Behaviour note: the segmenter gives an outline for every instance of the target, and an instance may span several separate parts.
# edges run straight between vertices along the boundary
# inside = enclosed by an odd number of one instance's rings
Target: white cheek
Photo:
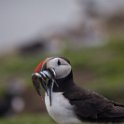
[[[57,59],[53,59],[53,60],[48,61],[47,66],[47,68],[55,68],[57,65]]]
[[[71,71],[71,67],[70,64],[69,64],[65,61],[60,58],[59,57],[59,61],[60,59],[63,65],[59,65],[57,64],[58,60],[58,58],[54,58],[56,59],[49,60],[47,63],[47,68],[53,68],[55,71],[56,75],[56,79],[64,78],[68,76],[69,75]]]
[[[67,65],[69,66],[62,65],[62,66],[58,68],[59,67],[55,68],[56,75],[56,79],[63,78],[67,77],[70,73],[71,71],[71,66]]]

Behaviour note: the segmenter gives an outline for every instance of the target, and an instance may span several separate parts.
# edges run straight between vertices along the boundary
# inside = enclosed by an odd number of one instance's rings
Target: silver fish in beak
[[[51,106],[52,104],[52,95],[51,95],[53,88],[54,84],[56,84],[58,86],[56,81],[55,80],[56,74],[54,70],[55,69],[50,69],[44,70],[40,69],[43,67],[43,63],[37,66],[39,67],[36,67],[35,72],[35,73],[32,74],[32,78],[33,84],[39,96],[41,96],[43,100],[42,93],[41,92],[42,86],[43,88],[49,97],[50,103]],[[47,85],[50,84],[49,86]]]

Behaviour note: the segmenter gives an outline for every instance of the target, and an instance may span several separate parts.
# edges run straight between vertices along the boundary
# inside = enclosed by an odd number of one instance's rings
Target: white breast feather
[[[50,107],[49,96],[48,97],[46,93],[45,96],[45,102],[47,110],[49,114],[57,123],[62,124],[76,124],[81,122],[76,118],[76,116],[73,111],[73,107],[69,102],[62,94],[61,92],[57,93],[52,93],[52,104]]]

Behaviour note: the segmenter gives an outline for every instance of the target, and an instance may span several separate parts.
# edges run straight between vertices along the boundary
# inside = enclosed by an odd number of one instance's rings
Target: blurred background
[[[44,103],[41,99],[37,94],[32,84],[31,77],[34,69],[39,62],[47,57],[52,56],[62,56],[66,57],[71,61],[73,68],[75,81],[82,87],[85,87],[100,93],[110,99],[114,100],[118,102],[124,103],[124,33],[124,0],[19,0],[0,0],[0,123],[3,124],[38,124],[43,123],[50,124],[54,123],[48,115],[46,111]]]

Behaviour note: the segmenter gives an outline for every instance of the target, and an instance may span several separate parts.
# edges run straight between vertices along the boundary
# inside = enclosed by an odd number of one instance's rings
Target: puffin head
[[[41,85],[45,90],[45,91],[49,93],[49,90],[52,90],[54,86],[58,87],[59,89],[59,84],[64,80],[70,78],[72,78],[72,70],[70,62],[68,59],[61,57],[49,57],[51,58],[46,58],[45,60],[40,62],[40,64],[36,67],[32,76],[32,80],[35,87],[39,95],[41,95]]]

